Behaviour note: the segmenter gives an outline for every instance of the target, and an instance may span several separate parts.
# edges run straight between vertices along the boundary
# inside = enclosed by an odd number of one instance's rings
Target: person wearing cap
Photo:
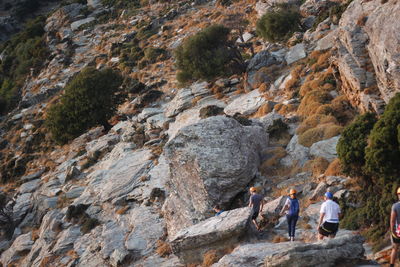
[[[260,230],[260,228],[256,220],[260,212],[262,212],[263,207],[264,203],[263,198],[260,194],[257,194],[257,190],[255,187],[251,187],[250,190],[250,194],[251,194],[249,202],[249,207],[252,207],[252,213],[253,211],[252,220],[253,222],[256,227],[257,230]]]
[[[392,250],[390,260],[390,267],[393,267],[395,263],[396,258],[400,244],[400,187],[398,187],[396,194],[397,192],[398,201],[394,204],[392,205],[390,219],[390,227],[392,246]]]
[[[213,206],[215,207],[213,208],[216,213],[215,216],[219,216],[220,214],[224,212],[224,210],[222,210],[221,206],[217,204],[218,205]]]
[[[286,201],[280,213],[281,217],[285,211],[286,213],[286,217],[288,224],[288,233],[290,241],[294,241],[296,224],[299,217],[299,210],[300,210],[299,206],[299,202],[296,196],[297,192],[294,188],[289,191],[289,196]]]
[[[337,203],[333,201],[333,194],[330,192],[326,192],[324,196],[325,201],[322,205],[320,211],[320,215],[319,222],[317,227],[318,235],[318,239],[321,240],[325,237],[335,238],[339,225],[340,208]]]

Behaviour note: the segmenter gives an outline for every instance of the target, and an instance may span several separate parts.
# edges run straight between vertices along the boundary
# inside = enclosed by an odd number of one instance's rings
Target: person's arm
[[[395,226],[396,216],[396,212],[392,209],[390,219],[390,228],[392,233],[395,233],[395,229],[396,231]]]
[[[319,222],[317,226],[317,231],[322,224],[323,220],[323,219],[325,215],[325,213],[320,213],[320,215]]]
[[[289,205],[287,204],[285,204],[282,209],[280,213],[280,216],[282,216],[285,211],[289,208]]]
[[[249,203],[248,207],[251,207],[253,205],[252,201],[252,197],[250,195]]]
[[[261,214],[264,206],[264,199],[262,199],[260,205],[259,213]]]

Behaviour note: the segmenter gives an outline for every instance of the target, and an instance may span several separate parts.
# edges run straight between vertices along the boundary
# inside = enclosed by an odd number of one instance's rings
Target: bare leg
[[[318,233],[318,240],[323,240],[324,236],[323,235]]]
[[[259,230],[259,226],[254,218],[253,222],[256,227],[257,230]]]
[[[399,244],[394,243],[392,247],[392,250],[390,260],[390,264],[394,264],[395,262],[398,250]]]

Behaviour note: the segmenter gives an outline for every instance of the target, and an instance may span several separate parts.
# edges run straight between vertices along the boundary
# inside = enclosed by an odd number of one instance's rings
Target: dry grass
[[[278,113],[282,115],[286,115],[292,112],[294,112],[296,111],[298,106],[294,104],[290,104],[286,105],[280,103],[276,105],[275,104],[274,110]]]
[[[328,167],[329,165],[329,161],[324,158],[320,157],[318,157],[316,158],[308,161],[303,167],[305,171],[309,171],[312,172],[313,176],[316,177],[324,173]]]
[[[211,251],[207,251],[203,256],[203,262],[201,266],[204,267],[208,267],[215,263],[219,260],[218,254],[216,250],[209,250]]]
[[[129,206],[125,206],[121,208],[116,211],[116,212],[118,215],[122,215],[126,213],[127,209],[128,211],[130,207]]]
[[[343,128],[343,127],[336,125],[332,123],[328,123],[326,124],[320,125],[314,128],[309,129],[307,130],[299,136],[299,143],[304,146],[309,147],[316,142],[323,140],[325,140],[331,138],[340,134]]]
[[[272,240],[273,243],[277,243],[286,242],[290,240],[286,237],[279,235],[275,236],[274,237]]]
[[[336,124],[338,123],[335,117],[328,115],[319,114],[315,114],[310,116],[302,122],[296,131],[299,135],[303,133],[309,129],[316,127],[319,125],[328,123],[332,123]]]
[[[156,251],[156,253],[162,257],[166,257],[170,255],[172,253],[172,249],[169,243],[166,242],[161,240],[158,240],[156,246],[157,246]]]
[[[342,175],[342,167],[339,159],[337,158],[331,162],[325,172],[325,176],[337,176]]]
[[[279,164],[280,159],[281,159],[286,156],[286,150],[282,147],[276,147],[266,151],[266,154],[268,154],[268,159],[263,162],[260,168],[263,170],[266,170],[274,168],[278,166]]]
[[[272,106],[268,104],[263,104],[265,105],[262,105],[252,117],[257,118],[263,117],[264,116],[271,112],[273,109],[273,107]]]
[[[40,231],[39,227],[38,229],[32,229],[31,235],[31,239],[34,241],[36,241],[39,237]]]
[[[47,256],[45,257],[44,257],[40,263],[39,267],[43,267],[54,266],[51,263],[55,262],[53,261],[58,257],[56,256]]]
[[[306,117],[316,113],[316,111],[321,105],[329,103],[332,99],[332,97],[328,92],[324,92],[316,90],[315,90],[306,94],[302,100],[299,106],[298,111],[299,115]]]

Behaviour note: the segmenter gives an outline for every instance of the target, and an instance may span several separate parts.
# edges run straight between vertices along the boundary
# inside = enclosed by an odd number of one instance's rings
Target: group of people
[[[318,239],[321,240],[325,237],[335,237],[339,227],[340,206],[333,200],[333,194],[330,192],[326,192],[324,196],[324,202],[321,207],[320,211],[320,215],[317,227]],[[296,196],[297,192],[294,188],[289,191],[289,196],[286,200],[282,209],[280,215],[286,214],[286,216],[288,227],[288,234],[290,241],[295,241],[295,232],[300,210],[300,203]],[[252,220],[258,230],[260,229],[257,220],[258,214],[263,210],[263,197],[257,193],[257,189],[254,187],[250,187],[250,195],[249,205],[253,210]]]

